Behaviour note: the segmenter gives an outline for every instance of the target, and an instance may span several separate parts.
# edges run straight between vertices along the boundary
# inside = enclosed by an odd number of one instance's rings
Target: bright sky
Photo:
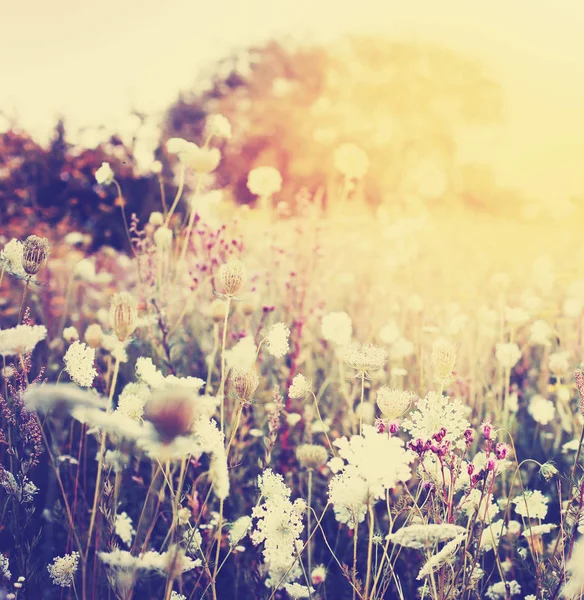
[[[81,0],[24,0],[0,3],[0,109],[16,110],[24,127],[44,137],[59,113],[65,115],[71,126],[120,123],[131,104],[144,111],[161,111],[175,98],[179,89],[188,87],[198,66],[246,44],[287,33],[331,38],[348,31],[369,31],[401,38],[442,41],[484,60],[502,86],[506,102],[506,125],[463,148],[464,157],[494,162],[500,183],[513,185],[542,200],[558,202],[573,194],[584,194],[584,4],[581,0],[488,0],[275,0],[102,0],[98,3]]]

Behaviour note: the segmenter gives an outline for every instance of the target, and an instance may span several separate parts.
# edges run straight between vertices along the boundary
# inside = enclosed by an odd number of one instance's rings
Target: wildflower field
[[[549,600],[584,597],[584,362],[584,246],[580,219],[491,214],[465,202],[437,202],[459,193],[439,170],[425,167],[403,185],[379,189],[380,201],[371,206],[367,179],[375,165],[357,137],[335,144],[327,158],[332,168],[324,184],[312,188],[273,166],[273,162],[243,164],[248,204],[219,193],[235,182],[214,176],[243,122],[214,112],[188,138],[168,137],[147,179],[153,183],[146,214],[127,198],[128,164],[106,150],[86,162],[73,152],[67,181],[91,180],[85,189],[111,204],[106,212],[113,237],[94,245],[99,226],[75,228],[66,216],[49,222],[40,206],[33,209],[3,195],[0,268],[0,599],[230,600],[304,598],[327,600],[429,599]],[[17,138],[4,133],[2,166],[10,170],[6,148]]]

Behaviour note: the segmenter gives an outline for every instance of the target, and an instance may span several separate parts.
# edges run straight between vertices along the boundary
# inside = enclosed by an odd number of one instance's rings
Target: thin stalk
[[[28,290],[30,283],[30,277],[26,279],[26,281],[25,286],[23,292],[20,308],[19,313],[18,324],[21,324],[23,315],[25,302],[27,295]]]
[[[190,210],[190,215],[185,237],[184,239],[179,261],[181,264],[186,255],[186,252],[191,235],[194,224],[196,213],[194,206],[191,205]],[[199,174],[197,177],[193,199],[191,200],[191,204],[194,203],[199,194],[200,188],[201,177]]]
[[[101,491],[101,483],[103,467],[103,458],[105,451],[105,444],[107,435],[105,431],[102,431],[100,435],[101,439],[100,448],[98,455],[98,470],[96,478],[94,497],[87,542],[85,557],[87,559],[91,543],[92,535],[96,519],[97,510],[97,506]],[[110,388],[107,412],[112,412],[112,405],[113,397],[117,381],[119,370],[119,361],[116,357],[114,365],[114,370]]]
[[[184,188],[186,167],[184,162],[181,161],[181,169],[180,173],[179,186],[176,195],[169,211],[166,217],[165,226],[168,227],[170,220],[179,201],[182,194]]]
[[[356,596],[356,590],[357,568],[357,552],[358,530],[358,522],[356,521],[355,523],[353,545],[353,563],[352,572],[353,594],[353,600],[355,600]]]
[[[219,396],[221,400],[220,413],[220,418],[221,432],[225,434],[224,424],[225,414],[225,398],[224,396],[226,376],[225,367],[226,365],[225,354],[227,331],[227,327],[230,307],[231,303],[231,299],[229,296],[227,299],[223,327],[221,353],[221,379],[219,392]]]
[[[364,593],[366,599],[368,598],[369,588],[370,583],[371,579],[371,572],[372,556],[373,544],[374,524],[375,518],[371,502],[369,502],[369,538],[368,542],[367,563],[367,567],[365,584]]]
[[[363,417],[363,409],[362,409],[364,398],[364,388],[365,372],[361,372],[361,391],[359,411],[359,435],[362,435]]]
[[[308,510],[307,517],[307,527],[308,545],[307,549],[308,565],[308,571],[310,575],[312,572],[312,543],[310,538],[311,532],[311,505],[312,495],[313,473],[313,469],[309,467],[308,472],[308,487],[307,510]]]

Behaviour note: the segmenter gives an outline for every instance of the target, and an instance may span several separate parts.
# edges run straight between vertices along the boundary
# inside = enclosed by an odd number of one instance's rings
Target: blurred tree
[[[503,115],[500,89],[479,64],[437,45],[393,41],[374,37],[347,37],[328,46],[302,46],[272,41],[263,46],[237,53],[223,61],[190,92],[182,94],[168,112],[162,140],[177,136],[199,143],[206,114],[217,113],[225,115],[232,123],[233,139],[223,147],[223,158],[217,174],[219,185],[229,185],[239,202],[254,200],[246,187],[247,173],[255,166],[268,165],[279,168],[285,184],[280,197],[290,202],[301,187],[326,189],[329,195],[337,193],[340,178],[333,168],[334,149],[344,142],[352,142],[364,149],[371,162],[370,169],[361,186],[369,203],[380,204],[415,195],[426,201],[464,201],[465,192],[456,153],[456,132],[462,127],[483,127],[498,122]],[[478,205],[488,206],[487,199],[479,199]]]
[[[98,186],[95,180],[95,173],[104,161],[110,163],[122,188],[126,204],[125,210],[129,220],[133,211],[144,220],[154,208],[160,210],[159,187],[158,181],[152,175],[144,176],[139,173],[132,152],[114,135],[109,141],[92,150],[78,147],[67,143],[64,121],[58,121],[52,141],[47,148],[43,148],[24,132],[14,128],[0,135],[0,222],[4,225],[26,221],[28,225],[25,229],[32,233],[37,222],[54,224],[68,220],[71,229],[78,228],[91,234],[95,248],[105,243],[128,250],[128,243],[116,199],[117,193],[115,186]]]

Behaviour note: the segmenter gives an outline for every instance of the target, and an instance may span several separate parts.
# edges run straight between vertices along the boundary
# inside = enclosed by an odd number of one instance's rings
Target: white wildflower
[[[561,351],[550,354],[548,361],[548,367],[552,374],[556,376],[564,376],[569,371],[570,365],[569,359],[570,359],[570,351]]]
[[[465,446],[464,431],[470,427],[470,423],[465,419],[468,412],[468,407],[464,406],[460,400],[456,399],[451,400],[445,395],[440,396],[434,392],[429,392],[425,398],[417,401],[415,411],[410,412],[409,418],[403,422],[402,428],[410,433],[413,440],[421,439],[425,441],[429,440],[444,427],[446,431],[445,439],[462,450]]]
[[[535,421],[542,425],[546,425],[554,419],[555,415],[555,408],[554,403],[537,394],[530,399],[528,411]]]
[[[392,543],[406,547],[417,549],[421,549],[430,547],[439,542],[450,540],[466,533],[465,528],[454,524],[443,523],[441,524],[416,524],[402,527],[395,533],[389,535],[389,538]]]
[[[361,373],[369,374],[382,368],[387,359],[387,351],[385,348],[369,344],[362,345],[354,342],[345,346],[343,353],[343,357],[347,365]]]
[[[230,530],[229,535],[230,546],[236,546],[247,534],[252,525],[252,519],[247,516],[242,516],[233,523]]]
[[[547,508],[548,499],[538,490],[527,490],[524,494],[516,497],[511,501],[515,506],[516,513],[527,518],[531,518],[544,519],[547,513],[548,507]]]
[[[322,335],[325,340],[332,342],[340,346],[344,346],[350,342],[352,335],[352,320],[346,312],[332,312],[323,317],[322,322]]]
[[[23,266],[23,253],[24,245],[19,239],[14,238],[9,242],[7,243],[2,251],[0,251],[0,260],[3,264],[3,267],[10,273],[18,277],[23,278],[27,275]]]
[[[116,515],[115,520],[115,533],[127,546],[131,545],[133,537],[136,532],[133,527],[132,520],[125,511],[121,513]]]
[[[0,356],[9,357],[7,356],[25,355],[31,353],[39,342],[45,339],[47,335],[47,330],[45,326],[39,325],[18,325],[15,327],[4,330],[0,330]]]
[[[521,351],[518,345],[514,343],[500,343],[496,345],[496,358],[503,368],[512,369],[517,363],[521,357]]]
[[[310,589],[307,587],[298,583],[285,583],[284,588],[288,594],[291,598],[296,599],[309,598],[314,591],[312,587]]]
[[[289,389],[289,397],[293,399],[303,399],[310,393],[311,389],[311,381],[301,374],[297,374],[293,379],[292,384]]]
[[[95,355],[95,350],[89,347],[83,342],[75,341],[68,349],[64,357],[65,369],[69,374],[74,382],[83,387],[91,387],[94,379],[98,374],[94,367]]]
[[[269,197],[281,190],[282,184],[282,177],[279,171],[273,167],[267,166],[261,166],[253,169],[249,172],[247,182],[247,187],[252,194],[262,197]]]
[[[455,537],[449,542],[437,553],[430,557],[420,571],[417,577],[418,580],[422,579],[432,573],[450,560],[466,536],[463,532]]]
[[[285,324],[280,322],[275,324],[271,327],[265,340],[265,344],[268,351],[272,356],[279,358],[283,357],[289,351],[289,344],[288,340],[290,333],[290,331]]]
[[[507,598],[507,594],[506,590],[505,583],[502,581],[490,586],[487,590],[486,597],[492,600],[503,600]],[[513,581],[508,582],[510,589],[510,596],[517,595],[521,593],[521,586],[515,580],[511,580]]]
[[[101,167],[97,170],[95,174],[95,178],[98,184],[105,185],[111,184],[114,180],[115,175],[109,163],[103,161]]]
[[[69,587],[73,584],[74,578],[78,568],[80,556],[78,552],[73,552],[70,554],[65,555],[62,557],[56,557],[51,565],[48,565],[47,569],[54,584],[63,587]]]

